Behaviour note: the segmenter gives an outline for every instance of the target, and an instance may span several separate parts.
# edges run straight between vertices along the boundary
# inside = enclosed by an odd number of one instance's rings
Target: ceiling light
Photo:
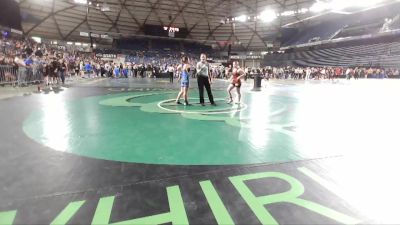
[[[87,4],[87,0],[74,0],[75,3],[82,4]]]
[[[100,10],[103,12],[107,12],[111,11],[111,10],[107,3],[105,1],[102,5]]]
[[[246,22],[247,20],[247,16],[243,15],[237,17],[235,17],[235,20],[241,22]]]
[[[264,22],[270,22],[276,19],[277,16],[274,10],[270,9],[268,9],[264,10],[260,15],[259,18]]]
[[[295,11],[285,11],[281,13],[281,16],[290,16],[295,14]]]
[[[33,36],[32,39],[37,43],[41,43],[41,37],[39,37]]]
[[[321,1],[317,0],[310,8],[310,11],[315,12],[321,12],[327,10],[338,11],[342,10],[346,8],[354,7],[361,8],[366,8],[371,7],[375,5],[377,5],[383,1],[384,0],[361,0],[363,1],[357,0],[337,0],[325,1]]]
[[[309,11],[309,9],[307,8],[302,8],[298,10],[298,13],[305,13]]]

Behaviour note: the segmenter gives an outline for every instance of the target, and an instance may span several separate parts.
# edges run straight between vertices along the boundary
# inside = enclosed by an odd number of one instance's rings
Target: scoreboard
[[[175,37],[175,33],[179,33],[180,30],[178,29],[180,28],[172,27],[165,26],[163,27],[164,31],[168,31],[168,36],[171,37]]]
[[[188,31],[186,28],[181,28],[170,26],[150,25],[144,25],[144,31],[145,35],[148,35],[162,37],[170,37],[181,38],[185,38],[187,37],[189,32]]]

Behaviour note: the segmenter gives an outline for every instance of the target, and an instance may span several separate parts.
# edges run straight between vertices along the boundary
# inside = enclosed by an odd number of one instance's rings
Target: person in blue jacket
[[[90,74],[91,76],[92,67],[89,61],[88,60],[85,64],[85,70],[88,75],[89,79],[91,77]]]
[[[116,78],[118,78],[120,74],[120,70],[119,66],[115,65],[114,70],[115,79]]]
[[[128,73],[129,71],[127,66],[124,66],[124,67],[122,71],[124,77],[127,78],[128,78]]]

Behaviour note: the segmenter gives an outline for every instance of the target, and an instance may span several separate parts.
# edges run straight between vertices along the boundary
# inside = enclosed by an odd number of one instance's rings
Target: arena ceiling
[[[73,0],[19,0],[23,30],[26,35],[37,36],[62,40],[82,40],[80,32],[92,32],[100,34],[108,34],[114,38],[143,35],[143,25],[147,24],[185,28],[189,31],[188,39],[198,41],[205,44],[226,48],[226,41],[230,41],[234,47],[249,50],[263,50],[276,36],[283,25],[297,21],[310,16],[310,13],[295,14],[287,16],[280,16],[271,22],[266,22],[251,19],[245,22],[227,22],[227,18],[237,17],[243,15],[254,17],[261,14],[265,9],[271,9],[278,13],[290,11],[297,11],[311,6],[316,0],[92,0],[89,5],[77,3]],[[109,10],[101,10],[105,3]]]

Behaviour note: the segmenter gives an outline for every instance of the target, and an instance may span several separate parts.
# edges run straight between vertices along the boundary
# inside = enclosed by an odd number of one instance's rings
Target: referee
[[[209,66],[207,62],[207,58],[205,53],[201,54],[200,59],[201,61],[197,63],[196,69],[197,73],[197,79],[199,91],[200,103],[203,106],[205,106],[204,101],[204,88],[205,86],[208,96],[209,100],[211,104],[211,105],[216,106],[213,97],[210,84],[211,82],[211,76],[209,76]]]
[[[169,65],[168,70],[168,74],[170,79],[170,83],[173,83],[174,74],[174,70],[175,70],[173,66],[174,65]]]

